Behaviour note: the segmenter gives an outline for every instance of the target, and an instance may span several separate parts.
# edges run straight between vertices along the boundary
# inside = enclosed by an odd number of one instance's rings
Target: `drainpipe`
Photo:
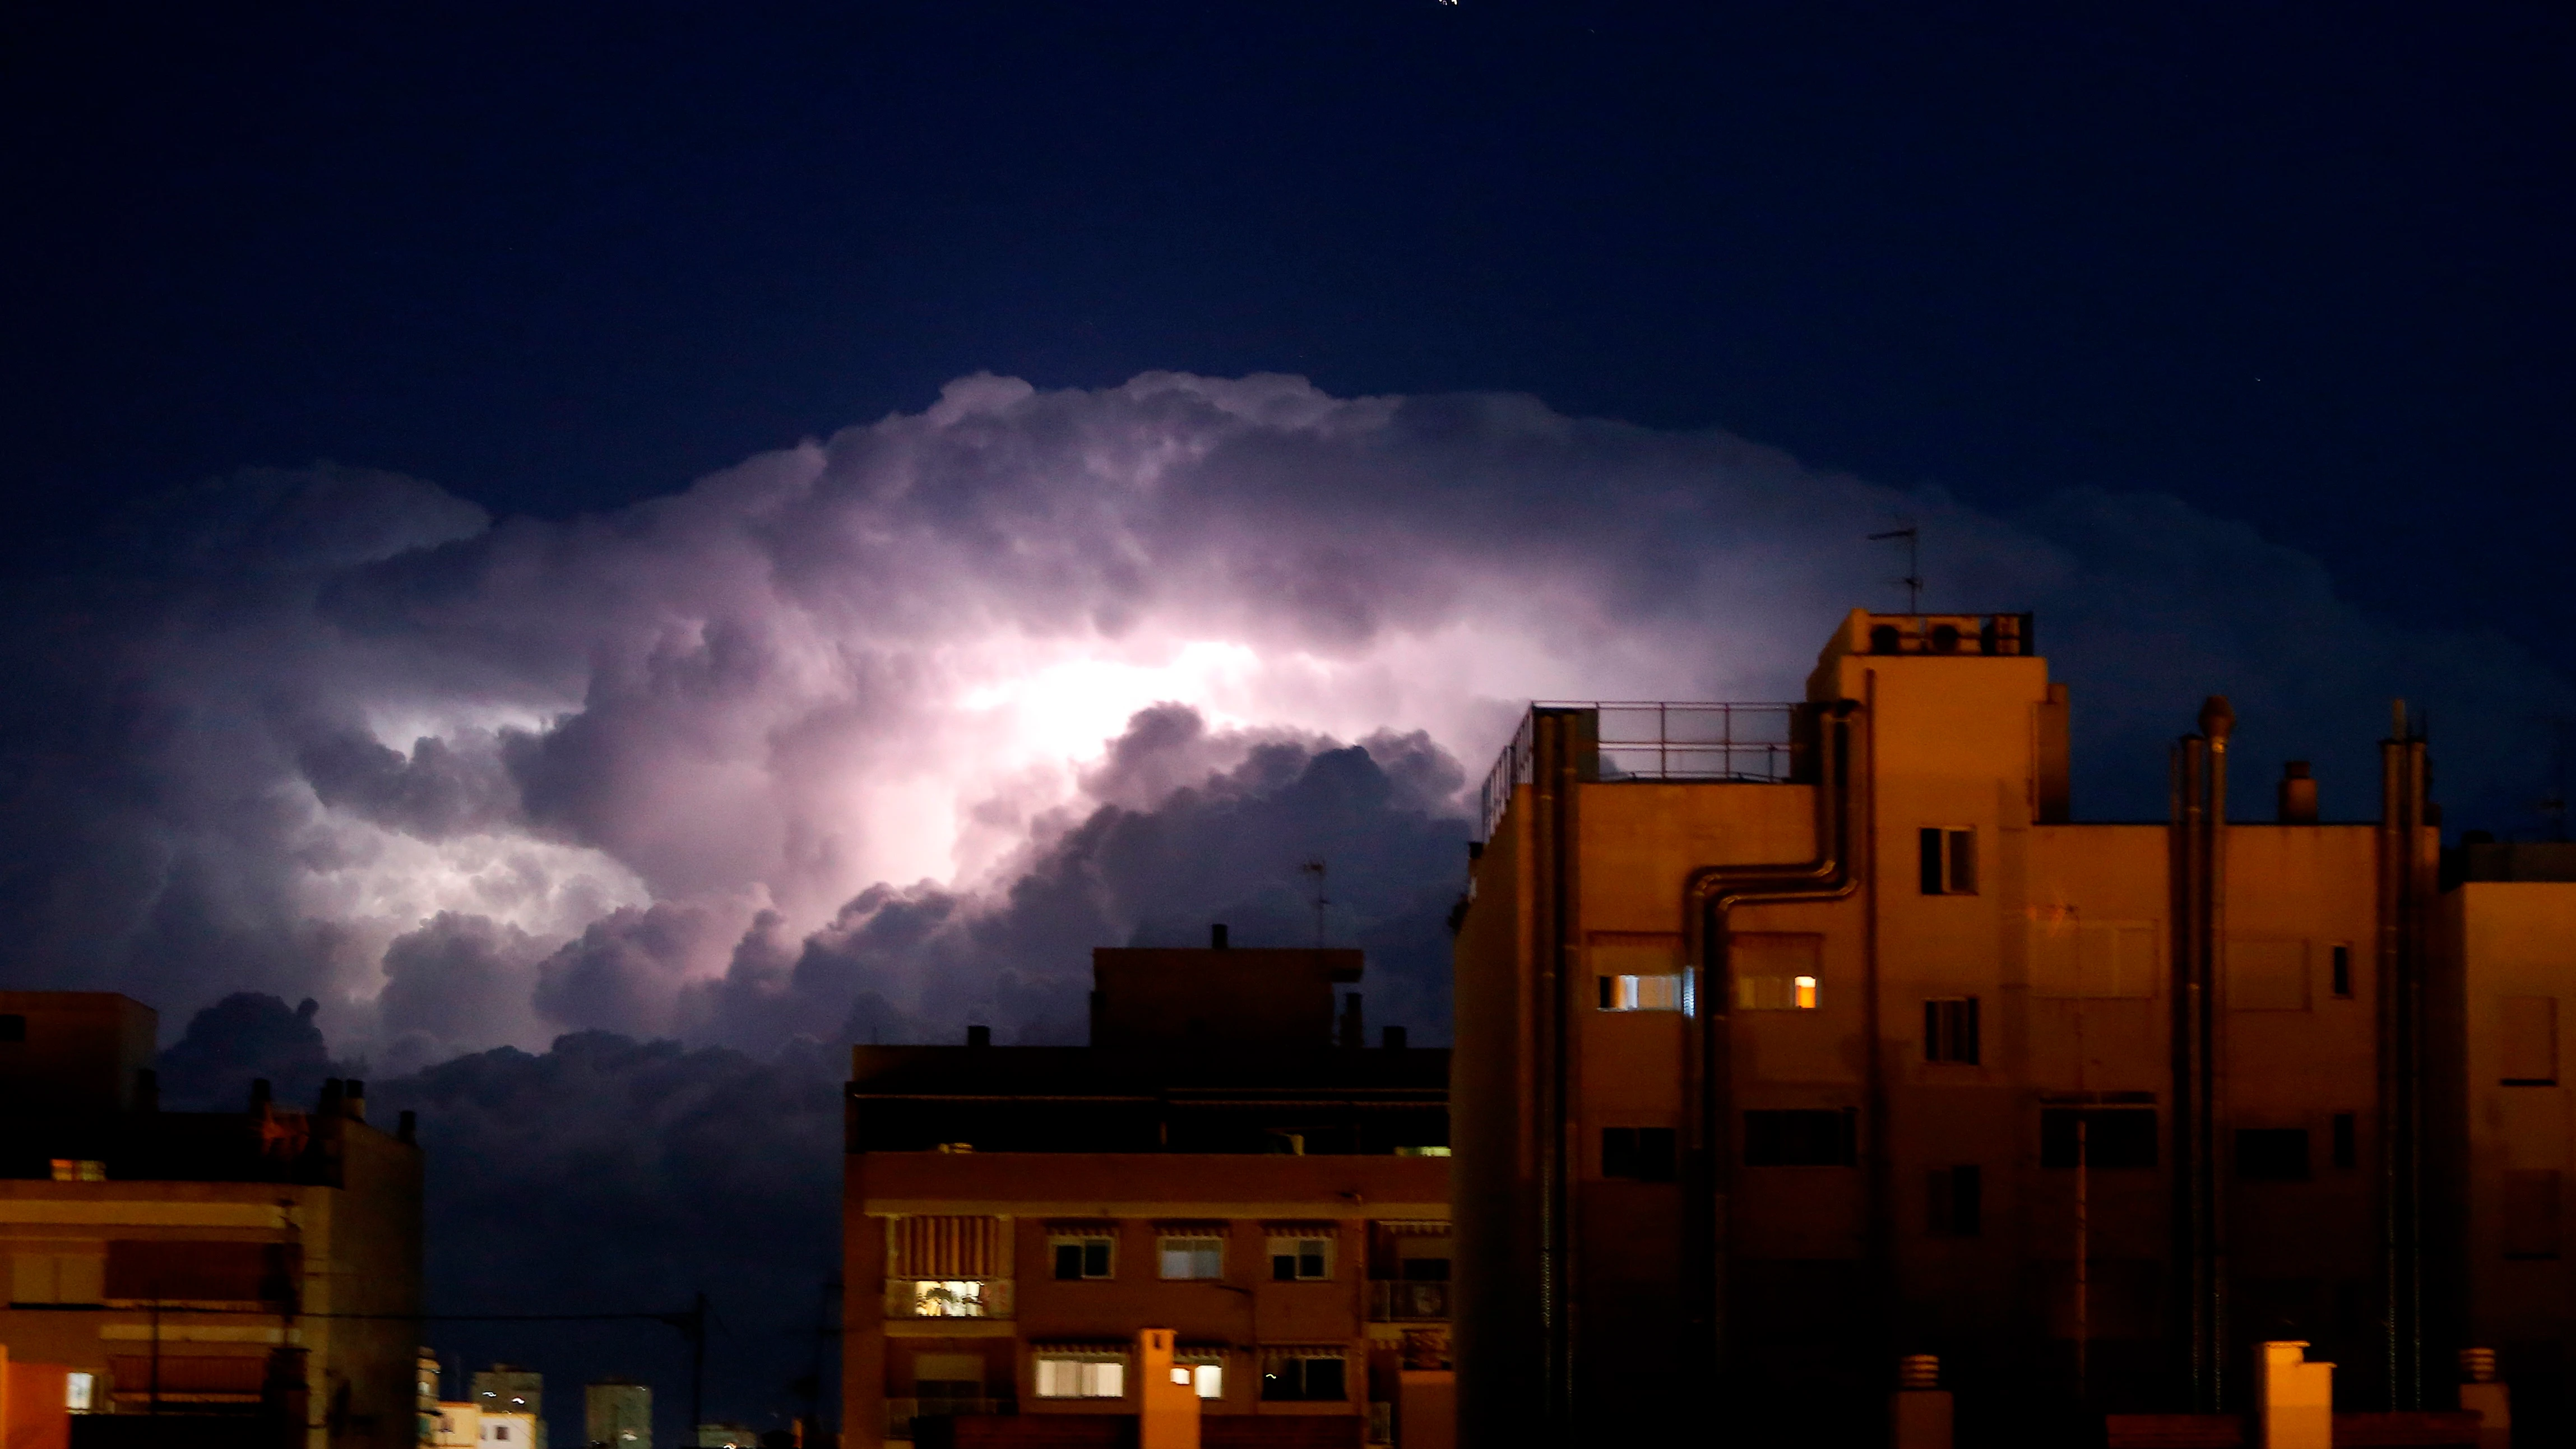
[[[2423,1397],[2422,1166],[2421,1160],[2423,963],[2430,891],[2421,838],[2426,819],[2426,743],[2408,722],[2403,700],[2392,706],[2392,736],[2382,742],[2382,810],[2378,828],[2378,987],[2379,1101],[2378,1105],[2381,1250],[2386,1309],[2383,1354],[2391,1410],[2420,1409]]]
[[[2226,874],[2228,833],[2227,751],[2236,717],[2225,696],[2210,696],[2197,718],[2208,744],[2207,803],[2201,819],[2202,974],[2199,1124],[2204,1238],[2209,1412],[2223,1412],[2227,1409],[2229,1272],[2228,1160],[2225,1155],[2227,1060]]]
[[[1581,1161],[1571,1100],[1581,971],[1578,860],[1579,787],[1597,777],[1597,718],[1590,711],[1537,708],[1532,719],[1533,878],[1541,884],[1533,904],[1535,1020],[1533,1077],[1539,1195],[1538,1249],[1542,1442],[1575,1443],[1574,1360],[1574,1180]]]
[[[1697,1024],[1692,1043],[1692,1154],[1685,1242],[1691,1312],[1710,1371],[1723,1377],[1727,1366],[1724,1315],[1728,1228],[1727,1202],[1733,1185],[1731,1138],[1731,978],[1728,917],[1738,906],[1833,901],[1855,893],[1861,877],[1855,866],[1852,773],[1852,723],[1859,702],[1844,699],[1822,707],[1814,721],[1824,737],[1817,791],[1817,855],[1809,861],[1700,867],[1685,880],[1682,903],[1689,960],[1699,964],[1694,990]],[[1870,1073],[1876,1083],[1878,1053],[1872,1048]]]

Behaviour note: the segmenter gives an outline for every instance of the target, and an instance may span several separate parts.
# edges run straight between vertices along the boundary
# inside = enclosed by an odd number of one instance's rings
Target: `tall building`
[[[1652,1441],[1718,1414],[1756,1442],[1880,1443],[1899,1357],[1932,1354],[1957,1401],[1961,1442],[2067,1442],[2074,1417],[2112,1411],[2242,1412],[2260,1340],[2307,1339],[2351,1409],[2446,1407],[2468,1333],[2522,1334],[2525,1364],[2565,1340],[2567,1291],[2554,1260],[2567,1123],[2555,1085],[2516,1085],[2508,1055],[2554,1084],[2533,1005],[2575,981],[2565,896],[2529,901],[2474,883],[2440,896],[2423,740],[2400,728],[2385,742],[2376,819],[2321,822],[2306,766],[2231,812],[2229,708],[2214,698],[2171,753],[2168,819],[2075,824],[2068,805],[2069,706],[2022,615],[1853,615],[1825,646],[1800,703],[1535,706],[1490,776],[1456,942],[1461,1427],[1467,1443]],[[2488,1052],[2469,1102],[2438,1002],[2467,998],[2469,1052]],[[2525,1256],[2489,1251],[2464,1275],[2454,1201]],[[2483,1182],[2452,1192],[2444,1155],[2464,1112]]]
[[[647,1386],[615,1378],[591,1382],[585,1389],[585,1438],[593,1449],[651,1449],[651,1390]]]
[[[417,1440],[414,1321],[420,1304],[421,1162],[407,1119],[392,1133],[367,1123],[363,1083],[330,1081],[310,1112],[271,1101],[265,1082],[247,1083],[243,1112],[160,1112],[152,1071],[158,1023],[151,1009],[112,993],[0,992],[0,1240],[10,1292],[0,1332],[12,1358],[68,1368],[76,1442],[398,1449]]]
[[[1220,926],[1209,949],[1096,951],[1090,1047],[996,1047],[979,1027],[964,1046],[855,1048],[845,1180],[845,1445],[1107,1443],[1133,1432],[1142,1401],[1136,1356],[1140,1329],[1168,1329],[1201,1407],[1204,1445],[1443,1444],[1450,1421],[1447,1051],[1407,1047],[1400,1031],[1364,1050],[1357,993],[1335,1000],[1362,975],[1358,951],[1228,949]]]

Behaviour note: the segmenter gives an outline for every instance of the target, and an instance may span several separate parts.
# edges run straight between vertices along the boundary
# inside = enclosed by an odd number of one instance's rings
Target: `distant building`
[[[428,1416],[428,1430],[422,1442],[426,1449],[480,1449],[483,1440],[481,1408],[470,1401],[439,1401]]]
[[[119,1446],[260,1442],[281,1449],[407,1449],[420,1436],[415,1333],[420,1301],[421,1161],[407,1122],[391,1133],[367,1123],[363,1083],[330,1081],[310,1112],[271,1101],[266,1082],[247,1083],[242,1112],[161,1112],[153,1072],[158,1020],[148,1007],[109,993],[0,992],[0,1241],[10,1291],[0,1336],[14,1360],[63,1365],[86,1414],[137,1418],[114,1434]]]
[[[472,1374],[469,1394],[487,1418],[494,1414],[525,1414],[534,1422],[532,1441],[536,1449],[545,1449],[547,1438],[542,1400],[543,1375],[514,1365],[496,1363],[488,1370]]]
[[[1167,1328],[1202,1409],[1205,1445],[1442,1444],[1448,1420],[1448,1052],[1401,1045],[1363,1050],[1357,993],[1360,952],[1343,950],[1229,950],[1220,926],[1209,949],[1096,951],[1090,1047],[994,1047],[981,1027],[960,1047],[856,1047],[847,1099],[845,1449],[926,1442],[1055,1443],[1074,1417],[1129,1419],[1128,1434],[1143,1404],[1136,1357],[1140,1329]]]
[[[651,1449],[651,1390],[646,1386],[621,1379],[610,1378],[590,1383],[585,1389],[586,1442],[595,1449]]]
[[[712,1422],[697,1425],[696,1442],[698,1449],[760,1449],[760,1435],[744,1425],[728,1422]]]
[[[483,1449],[526,1449],[533,1444],[543,1444],[544,1438],[541,1421],[534,1415],[523,1412],[502,1412],[484,1411],[479,1416],[479,1442]]]

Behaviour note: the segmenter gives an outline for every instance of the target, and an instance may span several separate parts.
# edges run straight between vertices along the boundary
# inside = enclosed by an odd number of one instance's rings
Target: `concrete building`
[[[2449,1059],[2422,1003],[2444,977],[2433,925],[2449,911],[2476,998],[2550,994],[2571,975],[2565,918],[2474,884],[2437,896],[2437,820],[2425,799],[2425,743],[2400,727],[2384,745],[2377,819],[2321,822],[2304,766],[2279,783],[2259,825],[2229,810],[2227,704],[2213,699],[2173,752],[2169,819],[2075,824],[2068,805],[2069,697],[2038,655],[2028,615],[1851,615],[1825,647],[1802,702],[1780,705],[1536,706],[1490,777],[1456,943],[1460,1422],[1466,1442],[1654,1442],[1721,1413],[1749,1442],[1884,1443],[1900,1358],[1934,1355],[1964,1443],[2076,1442],[2078,1419],[2118,1410],[2245,1412],[2262,1341],[2308,1341],[2350,1408],[2447,1408],[2466,1327],[2443,1289],[2459,1239],[2443,1216],[2439,1116]],[[2563,1335],[2566,1288],[2514,1272],[2476,1276],[2495,1334]],[[2536,1086],[2494,1086],[2478,1102],[2491,1125],[2548,1117],[2538,1105]],[[2529,1008],[2490,1010],[2492,1051],[2537,1052]],[[2510,1177],[2535,1249],[2550,1218],[2540,1177]],[[2489,1176],[2542,1171],[2520,1148],[2487,1147]],[[2552,1143],[2565,1156],[2563,1117],[2490,1134]],[[2528,950],[2521,969],[2480,943],[2511,937]],[[2506,1234],[2503,1215],[2478,1208],[2480,1231]]]
[[[1362,973],[1357,951],[1227,949],[1220,926],[1209,949],[1097,951],[1089,1048],[997,1047],[976,1027],[963,1047],[856,1047],[848,1096],[844,1444],[1132,1442],[1141,1409],[1139,1332],[1171,1330],[1175,1369],[1188,1373],[1206,1445],[1440,1444],[1449,1424],[1447,1051],[1362,1044],[1357,994],[1335,1001]]]
[[[2567,1266],[2576,1256],[2566,1186],[2575,1167],[2569,1080],[2563,1067],[2568,998],[2576,997],[2576,844],[2495,843],[2474,837],[2448,854],[2435,936],[2440,969],[2429,1012],[2445,1058],[2461,1064],[2434,1110],[2434,1140],[2448,1149],[2440,1159],[2441,1207],[2460,1235],[2458,1271],[2436,1274],[2436,1286],[2454,1286],[2461,1344],[2495,1350],[2494,1368],[2512,1391],[2514,1417],[2534,1438],[2555,1431],[2563,1443],[2570,1416],[2567,1377],[2576,1367],[2576,1283]]]
[[[246,1083],[243,1112],[159,1112],[152,1070],[158,1023],[149,1008],[112,993],[0,992],[0,1241],[10,1292],[0,1336],[14,1358],[63,1366],[86,1411],[74,1415],[73,1437],[118,1443],[399,1449],[417,1440],[414,1316],[420,1310],[421,1162],[407,1122],[389,1133],[366,1122],[363,1083],[331,1081],[309,1113],[271,1101],[265,1082]]]
[[[594,1449],[651,1449],[651,1390],[646,1386],[622,1379],[596,1380],[585,1387],[585,1440]]]

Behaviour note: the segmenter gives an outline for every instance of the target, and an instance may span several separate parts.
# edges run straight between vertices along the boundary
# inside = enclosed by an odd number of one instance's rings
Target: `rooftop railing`
[[[1595,719],[1594,757],[1584,777],[1587,782],[1700,782],[1795,783],[1810,774],[1801,716],[1811,707],[1789,703],[1583,702],[1535,701],[1488,775],[1481,790],[1477,841],[1489,840],[1517,785],[1530,782],[1536,719],[1541,712],[1589,712]]]

